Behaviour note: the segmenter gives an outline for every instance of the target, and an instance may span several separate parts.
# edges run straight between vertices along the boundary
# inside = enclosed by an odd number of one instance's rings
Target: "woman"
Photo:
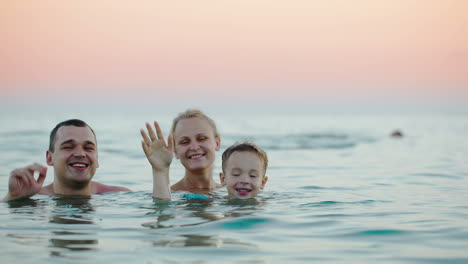
[[[201,111],[196,109],[189,109],[181,113],[173,120],[171,131],[166,145],[159,123],[155,122],[156,135],[148,122],[146,125],[149,136],[142,129],[141,132],[143,139],[142,146],[146,156],[152,166],[153,172],[153,195],[159,198],[170,198],[169,185],[169,167],[174,153],[177,159],[179,159],[185,169],[185,173],[184,177],[170,188],[173,191],[189,191],[212,190],[221,186],[213,180],[213,172],[216,153],[220,148],[221,140],[214,121]]]

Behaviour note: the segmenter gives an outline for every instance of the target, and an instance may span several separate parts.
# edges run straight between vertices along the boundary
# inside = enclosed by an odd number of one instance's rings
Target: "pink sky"
[[[278,100],[286,98],[293,102],[317,98],[328,100],[346,100],[400,98],[414,98],[468,101],[468,0],[394,0],[390,1],[360,0],[349,1],[271,0],[126,1],[122,0],[77,1],[45,0],[40,1],[8,0],[0,2],[0,83],[3,99],[12,100],[34,97],[44,98],[65,96],[71,92],[85,92],[97,98],[117,99],[162,96],[172,100],[182,96],[200,100],[207,96],[224,100],[249,96],[259,100]]]

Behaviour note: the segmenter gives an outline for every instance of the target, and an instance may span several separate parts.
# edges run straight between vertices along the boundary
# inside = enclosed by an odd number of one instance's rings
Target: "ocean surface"
[[[468,115],[416,114],[380,115],[374,114],[230,115],[212,114],[222,134],[222,147],[216,162],[215,180],[220,170],[222,150],[236,141],[247,139],[254,141],[266,150],[270,158],[269,179],[265,189],[256,200],[240,201],[225,199],[226,191],[222,189],[213,192],[209,199],[187,199],[186,193],[175,193],[173,201],[165,203],[153,199],[150,193],[152,185],[151,170],[141,149],[139,129],[144,127],[144,121],[159,120],[167,135],[173,115],[91,114],[68,116],[62,114],[10,113],[0,115],[0,192],[3,198],[7,191],[10,170],[36,162],[44,164],[50,130],[59,122],[69,118],[80,118],[88,122],[97,133],[100,165],[94,180],[109,184],[129,187],[133,192],[109,193],[88,198],[36,195],[29,199],[0,204],[0,258],[2,263],[297,263],[468,263]],[[171,170],[171,181],[175,182],[183,176],[182,167],[175,158]],[[394,138],[389,136],[394,129],[403,131],[403,138]],[[50,169],[45,184],[52,182],[54,172]]]

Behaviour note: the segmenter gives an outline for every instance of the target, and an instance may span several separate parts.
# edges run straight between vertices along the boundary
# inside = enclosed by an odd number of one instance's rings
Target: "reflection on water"
[[[222,236],[222,233],[211,234],[212,230],[216,230],[220,227],[230,228],[226,225],[236,225],[230,222],[231,218],[239,218],[238,224],[241,228],[246,226],[245,223],[251,222],[251,219],[245,217],[262,210],[262,205],[265,203],[256,199],[242,200],[230,200],[218,197],[215,199],[191,199],[166,203],[162,203],[158,199],[154,204],[154,211],[146,215],[153,217],[153,221],[143,223],[142,226],[148,228],[157,230],[157,233],[150,233],[152,237],[152,245],[156,247],[213,247],[218,248],[222,247],[239,248],[256,248],[255,244],[244,242],[240,240]],[[192,230],[192,227],[198,227],[195,233],[175,233],[172,231],[183,229]],[[208,234],[200,235],[200,230],[206,230]],[[217,226],[213,224],[220,222]]]
[[[155,199],[154,210],[146,214],[150,216],[154,216],[154,221],[145,223],[141,226],[152,228],[167,228],[184,227],[200,225],[207,223],[221,220],[228,217],[239,217],[251,214],[262,209],[261,205],[264,203],[256,199],[241,200],[233,199],[225,199],[217,197],[218,200],[214,199],[195,199],[165,203]]]
[[[152,228],[170,228],[199,225],[204,223],[218,220],[219,216],[214,212],[207,211],[213,203],[213,199],[196,199],[180,202],[172,202],[168,203],[155,200],[154,206],[155,210],[146,214],[154,217],[154,220],[150,222],[142,224],[142,226]],[[184,214],[180,215],[176,209],[177,208],[183,209]]]
[[[188,247],[203,247],[226,248],[255,248],[256,246],[250,243],[246,243],[236,239],[222,237],[220,236],[212,235],[180,234],[182,235],[172,236],[161,235],[152,241],[152,245],[155,247],[173,247],[177,248]]]
[[[7,204],[11,215],[10,221],[12,226],[17,228],[10,227],[10,229],[6,234],[7,239],[15,244],[20,245],[29,246],[42,245],[47,238],[47,235],[41,232],[35,227],[35,223],[39,226],[48,220],[45,213],[44,204],[37,200],[26,198],[28,199],[23,199],[11,201]],[[24,225],[24,223],[33,222],[30,224]]]
[[[23,199],[15,201],[9,202],[10,213],[13,215],[12,219],[16,219],[23,222],[25,221],[30,222],[31,233],[24,230],[15,230],[7,234],[8,237],[12,238],[12,242],[21,244],[40,245],[48,244],[51,256],[63,256],[69,251],[78,251],[95,250],[98,243],[97,235],[89,225],[95,225],[93,218],[94,210],[90,202],[92,198],[86,197],[64,197],[56,196],[49,200]],[[49,230],[48,235],[41,231],[42,229]]]
[[[50,223],[56,224],[51,229],[51,236],[50,240],[51,254],[55,256],[61,256],[66,253],[60,249],[65,249],[73,251],[78,251],[95,250],[98,243],[97,234],[87,225],[94,225],[93,217],[94,210],[90,202],[90,197],[56,197],[52,200],[55,202],[55,206],[51,212]]]

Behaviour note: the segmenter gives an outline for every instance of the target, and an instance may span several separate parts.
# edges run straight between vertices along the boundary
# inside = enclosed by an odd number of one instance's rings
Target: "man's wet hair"
[[[65,121],[64,121],[57,124],[51,132],[50,134],[49,147],[49,151],[53,152],[56,139],[56,134],[60,127],[65,126],[87,127],[91,130],[96,140],[96,137],[95,133],[91,127],[85,122],[79,119],[70,119]]]

